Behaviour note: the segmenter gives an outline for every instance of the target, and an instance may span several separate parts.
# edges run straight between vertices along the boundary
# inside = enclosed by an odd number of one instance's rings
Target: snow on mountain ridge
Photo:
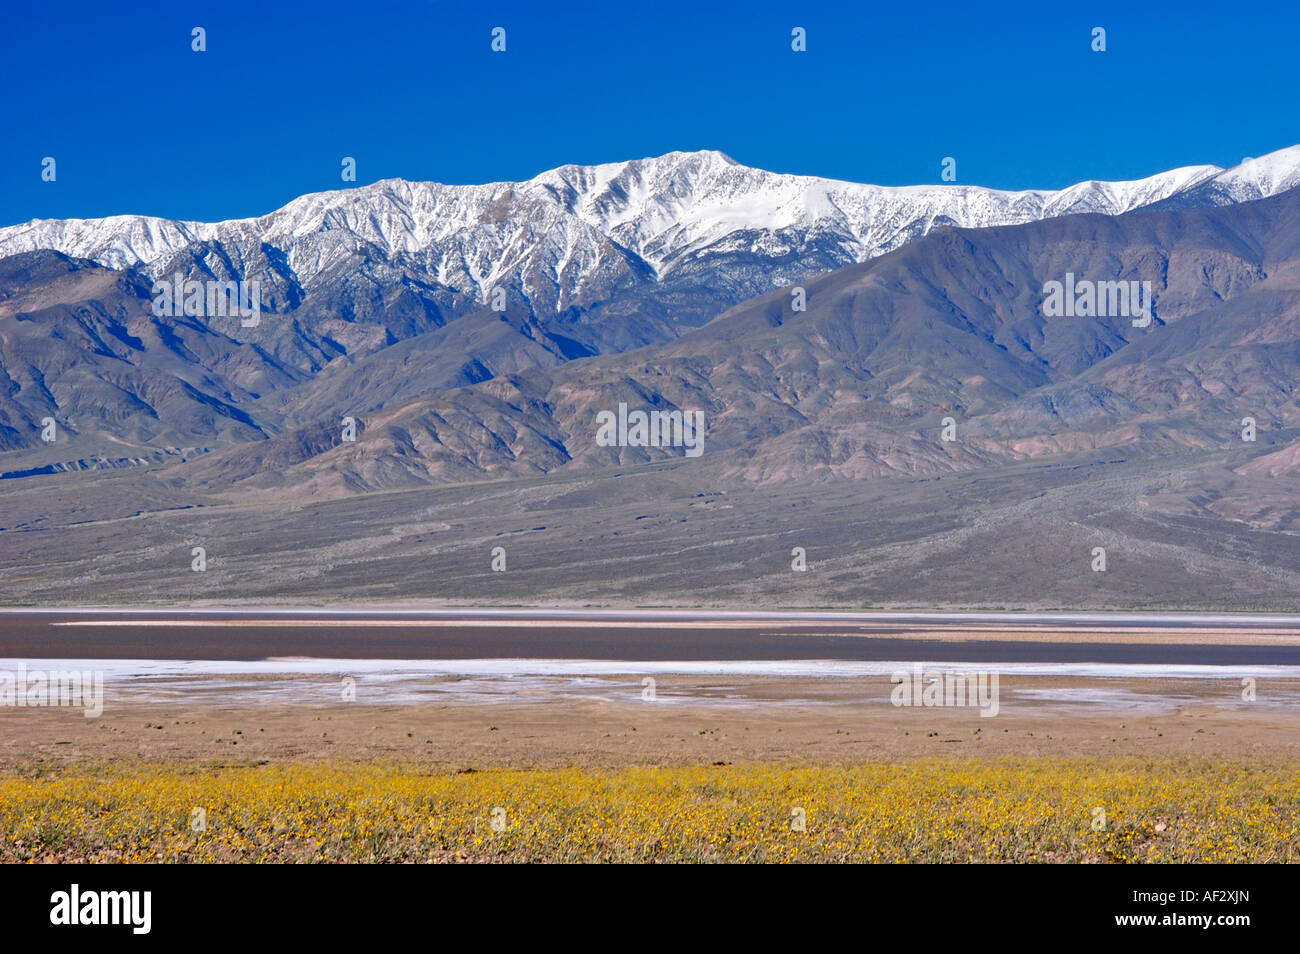
[[[1122,214],[1196,189],[1212,205],[1254,199],[1300,185],[1300,145],[1223,170],[1209,165],[1179,168],[1130,182],[1082,182],[1061,190],[1003,191],[958,184],[887,187],[766,171],[742,165],[719,151],[674,152],[658,157],[589,166],[565,165],[523,181],[456,186],[391,178],[360,187],[305,195],[262,217],[206,223],[127,215],[94,220],[39,220],[0,229],[0,257],[44,247],[116,267],[159,265],[195,242],[235,247],[243,260],[266,244],[280,250],[305,288],[317,275],[369,246],[390,260],[412,263],[443,285],[483,299],[493,284],[508,279],[557,310],[573,302],[590,279],[603,270],[625,268],[629,252],[661,279],[682,265],[719,249],[762,256],[826,241],[831,259],[861,261],[890,250],[941,224],[975,227],[1014,224],[1070,213]]]
[[[1226,190],[1240,201],[1266,197],[1300,186],[1300,144],[1271,153],[1259,158],[1245,158],[1241,164],[1216,177],[1216,184]]]

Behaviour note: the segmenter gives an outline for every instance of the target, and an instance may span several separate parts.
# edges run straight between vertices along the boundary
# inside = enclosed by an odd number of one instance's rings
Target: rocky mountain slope
[[[1300,147],[1291,147],[1228,170],[1206,165],[1177,169],[1132,182],[1083,182],[1059,191],[1008,192],[956,184],[892,188],[768,172],[740,165],[721,153],[708,151],[592,166],[563,166],[523,182],[459,185],[391,180],[299,198],[263,217],[214,223],[175,221],[137,215],[91,220],[37,220],[0,229],[0,257],[46,249],[118,269],[136,268],[146,278],[259,280],[266,310],[276,317],[254,328],[223,328],[236,340],[253,343],[296,372],[313,373],[341,355],[365,354],[487,307],[499,290],[520,333],[547,353],[546,364],[667,341],[733,305],[794,281],[882,255],[940,226],[987,227],[1080,213],[1119,214],[1147,207],[1220,205],[1272,195],[1300,184]],[[496,370],[490,353],[481,363],[488,373],[512,367],[508,359]]]

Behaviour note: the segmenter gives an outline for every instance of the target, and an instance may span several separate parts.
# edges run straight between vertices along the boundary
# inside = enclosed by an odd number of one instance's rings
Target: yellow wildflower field
[[[630,768],[454,771],[407,763],[306,762],[253,765],[118,762],[102,766],[14,769],[0,775],[0,859],[9,862],[452,862],[1278,862],[1300,857],[1300,765],[1220,760],[1021,759],[1000,760],[922,760],[891,764],[753,764]]]

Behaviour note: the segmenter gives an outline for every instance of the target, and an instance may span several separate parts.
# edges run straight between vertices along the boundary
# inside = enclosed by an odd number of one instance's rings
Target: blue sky
[[[1058,187],[1087,178],[1135,178],[1183,164],[1227,164],[1300,142],[1300,5],[1282,3],[1252,14],[1210,3],[956,3],[678,2],[454,2],[450,0],[164,3],[32,3],[7,0],[0,49],[5,95],[0,151],[0,223],[133,212],[203,220],[263,214],[304,193],[340,187],[340,158],[356,157],[359,185],[390,176],[458,183],[528,178],[558,164],[614,161],[685,149],[716,148],[747,164],[775,170],[894,185],[938,181],[942,157],[955,156],[959,182],[1003,188]],[[807,29],[808,51],[792,53],[789,34],[795,25]],[[490,51],[492,27],[506,27],[506,53]],[[1094,26],[1107,28],[1107,52],[1089,49]],[[193,26],[207,29],[207,52],[190,50]],[[57,160],[57,181],[41,182],[41,160]]]

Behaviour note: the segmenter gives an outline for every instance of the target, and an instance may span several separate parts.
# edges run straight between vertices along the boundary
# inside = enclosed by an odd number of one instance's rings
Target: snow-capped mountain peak
[[[744,269],[739,258],[779,259],[790,274],[835,267],[882,254],[942,224],[975,227],[1014,224],[1071,213],[1121,214],[1160,203],[1221,205],[1263,197],[1300,185],[1300,145],[1223,169],[1209,165],[1185,167],[1129,182],[1085,181],[1058,191],[1034,190],[1011,192],[957,184],[887,187],[766,171],[742,165],[721,152],[709,150],[587,166],[565,165],[521,182],[456,185],[389,179],[354,188],[304,195],[266,216],[213,223],[178,221],[134,214],[84,220],[37,220],[0,229],[0,257],[36,249],[52,249],[114,267],[141,266],[152,272],[166,269],[171,258],[200,242],[221,246],[235,263],[249,261],[264,245],[280,250],[300,285],[309,291],[316,277],[364,249],[400,267],[414,269],[459,294],[483,300],[489,288],[503,282],[521,291],[535,308],[563,309],[582,299],[587,287],[605,288],[625,272],[647,273],[660,282],[675,270],[711,261],[717,269]],[[741,275],[736,291],[763,290]]]

